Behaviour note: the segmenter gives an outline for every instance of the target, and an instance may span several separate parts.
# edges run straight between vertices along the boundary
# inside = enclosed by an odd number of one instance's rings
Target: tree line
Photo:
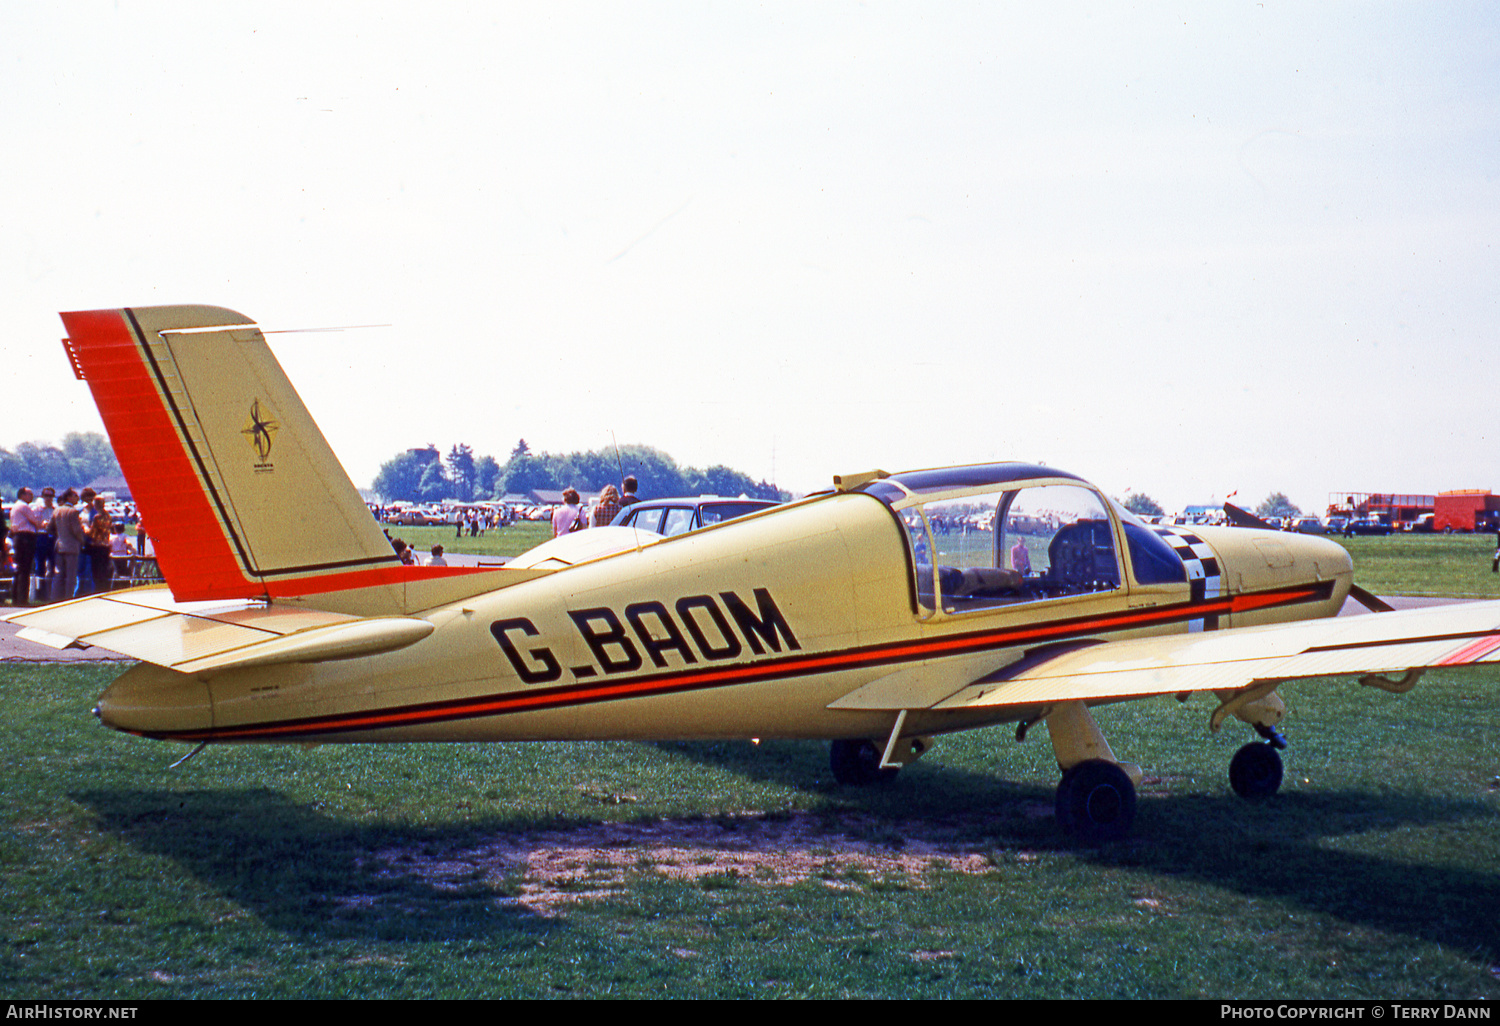
[[[608,483],[619,488],[625,476],[637,477],[642,498],[710,494],[782,500],[790,497],[772,485],[721,465],[701,469],[679,466],[672,457],[654,448],[637,444],[565,455],[532,451],[524,438],[520,439],[503,465],[490,455],[476,456],[470,445],[455,444],[444,457],[434,445],[410,449],[383,463],[371,487],[384,501],[439,502],[446,499],[473,501],[502,498],[508,494],[524,495],[536,489],[559,491],[570,486],[586,492],[599,491]]]
[[[1268,496],[1253,512],[1261,518],[1277,517],[1296,517],[1302,514],[1301,509],[1289,500],[1284,493],[1276,492]],[[1159,503],[1148,495],[1137,493],[1130,493],[1122,504],[1127,510],[1138,515],[1164,515],[1165,511]]]
[[[65,435],[60,446],[38,441],[21,442],[12,449],[0,448],[0,494],[12,497],[21,486],[30,487],[39,494],[42,487],[53,486],[59,493],[69,487],[81,487],[102,477],[120,476],[120,469],[107,437],[95,432],[81,433],[76,432]]]

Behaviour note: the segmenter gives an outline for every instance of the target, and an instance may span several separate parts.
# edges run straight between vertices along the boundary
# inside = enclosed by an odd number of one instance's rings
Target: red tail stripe
[[[217,513],[179,439],[178,430],[151,373],[146,357],[122,311],[104,310],[62,314],[77,358],[92,392],[137,507],[141,511],[162,570],[178,600],[249,597],[264,593],[257,583],[245,577],[227,539]]]

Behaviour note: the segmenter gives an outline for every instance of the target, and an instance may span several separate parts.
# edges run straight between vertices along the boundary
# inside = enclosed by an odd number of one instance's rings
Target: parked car
[[[611,523],[615,526],[631,526],[669,537],[752,513],[780,504],[774,501],[743,498],[723,498],[716,496],[695,497],[644,500],[622,509]]]
[[[1365,517],[1353,520],[1346,524],[1343,532],[1346,537],[1352,535],[1388,535],[1392,532],[1390,525],[1376,517]]]
[[[1298,533],[1322,535],[1327,532],[1320,518],[1309,516],[1296,518],[1291,527],[1292,530]]]
[[[415,506],[409,506],[389,514],[387,522],[395,525],[416,526],[425,526],[442,524],[446,522],[443,514],[429,509]]]

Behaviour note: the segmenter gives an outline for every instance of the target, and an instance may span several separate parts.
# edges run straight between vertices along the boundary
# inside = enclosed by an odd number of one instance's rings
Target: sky
[[[1500,13],[1486,3],[840,3],[105,2],[10,0],[0,6],[0,355],[12,381],[0,410],[0,447],[102,428],[85,385],[71,377],[57,311],[182,303],[228,306],[256,320],[356,485],[368,486],[382,462],[410,446],[466,444],[503,462],[519,439],[546,453],[651,444],[688,466],[728,465],[797,493],[828,487],[832,475],[1017,459],[1069,469],[1118,497],[1144,491],[1170,510],[1229,498],[1252,508],[1274,490],[1319,513],[1332,492],[1500,488],[1495,457],[1500,201]]]

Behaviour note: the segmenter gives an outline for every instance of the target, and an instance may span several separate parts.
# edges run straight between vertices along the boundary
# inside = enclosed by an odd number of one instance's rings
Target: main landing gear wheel
[[[1130,832],[1135,810],[1136,798],[1134,786],[1129,776],[1116,763],[1096,759],[1079,762],[1065,772],[1057,789],[1056,802],[1056,817],[1064,832],[1081,843],[1095,845],[1125,837]]]
[[[835,780],[841,785],[863,786],[888,783],[896,777],[898,769],[881,769],[882,751],[870,740],[836,740],[831,742],[830,763]]]
[[[1251,800],[1269,797],[1277,792],[1283,779],[1283,765],[1279,753],[1271,743],[1253,742],[1241,747],[1230,762],[1229,773],[1231,786],[1240,797]]]

